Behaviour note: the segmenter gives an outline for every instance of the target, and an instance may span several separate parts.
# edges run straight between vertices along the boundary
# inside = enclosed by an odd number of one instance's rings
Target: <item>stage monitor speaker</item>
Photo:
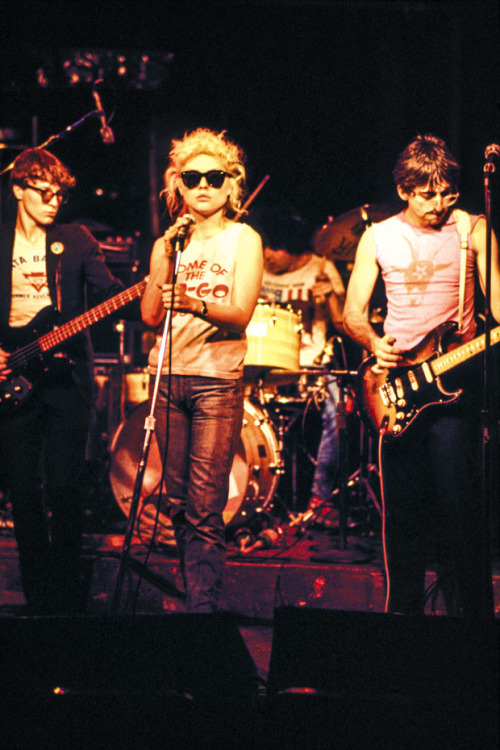
[[[441,617],[414,617],[373,613],[282,607],[275,611],[273,640],[267,689],[273,700],[274,730],[287,726],[293,747],[300,747],[300,737],[310,737],[314,729],[340,747],[401,748],[438,747],[442,750],[476,747],[493,748],[498,738],[498,664],[499,620],[475,620]]]
[[[191,740],[223,736],[227,742],[250,718],[257,695],[256,669],[233,618],[224,612],[207,615],[173,614],[164,616],[3,618],[0,622],[0,748],[15,748],[99,748],[127,750],[192,747]]]

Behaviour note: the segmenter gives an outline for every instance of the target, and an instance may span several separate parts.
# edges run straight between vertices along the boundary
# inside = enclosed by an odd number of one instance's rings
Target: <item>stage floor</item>
[[[243,620],[272,625],[275,607],[284,606],[366,612],[383,612],[385,604],[385,582],[381,542],[378,534],[365,536],[354,533],[345,537],[339,535],[337,530],[311,529],[300,532],[288,525],[282,525],[279,538],[270,549],[255,549],[246,555],[241,552],[234,539],[228,543],[227,561],[220,603],[221,610],[232,612]],[[85,612],[89,614],[154,614],[184,612],[184,594],[175,545],[167,540],[151,550],[134,536],[125,563],[122,554],[126,521],[115,518],[107,523],[107,529],[88,531],[84,536],[84,558],[88,592]],[[12,528],[4,527],[0,532],[0,615],[21,613],[24,602],[18,567],[17,550]],[[435,574],[431,568],[427,574],[428,599],[425,614],[444,615],[444,609],[440,596],[432,597]],[[496,555],[493,561],[493,580],[496,617],[500,617],[500,564]],[[118,583],[120,564],[123,575]]]
[[[380,539],[352,535],[346,539],[345,549],[339,549],[339,533],[316,529],[297,535],[296,528],[284,527],[278,546],[244,555],[230,542],[220,608],[230,613],[250,657],[257,679],[258,705],[244,706],[235,731],[226,703],[221,707],[222,729],[231,739],[221,745],[219,727],[214,741],[200,746],[200,730],[192,728],[195,744],[175,744],[169,734],[169,747],[195,747],[210,750],[274,750],[277,743],[292,750],[395,750],[439,747],[445,750],[494,749],[497,739],[495,675],[488,666],[496,663],[496,638],[488,631],[486,639],[466,622],[444,617],[441,599],[428,603],[427,613],[439,615],[419,620],[383,614],[385,589]],[[11,527],[0,530],[0,618],[4,652],[11,655],[13,675],[24,665],[41,661],[41,674],[53,668],[54,655],[85,648],[92,667],[96,669],[99,658],[119,673],[118,661],[132,650],[149,665],[151,642],[159,621],[176,626],[165,630],[165,643],[157,656],[169,661],[179,640],[189,650],[183,622],[161,616],[184,613],[184,600],[177,556],[172,544],[151,552],[134,538],[118,588],[126,521],[114,520],[106,530],[86,530],[84,556],[88,593],[84,614],[76,617],[24,617],[16,546]],[[135,692],[117,697],[111,690],[115,707],[125,702],[126,710],[117,717],[120,727],[128,714],[134,719],[130,740],[143,724],[145,703]],[[178,717],[171,705],[160,739],[134,745],[134,749],[162,750],[167,730],[180,720],[177,740],[193,721],[181,706]],[[215,639],[224,656],[228,683],[238,682],[232,664],[242,658],[231,635],[226,645],[223,632]],[[123,634],[113,615],[131,616],[145,631],[144,638],[128,643],[128,617],[118,619],[127,623]],[[500,619],[500,567],[495,560],[494,583],[496,617]],[[20,711],[25,732],[41,732],[21,710],[22,702],[9,707]],[[82,720],[71,714],[80,736],[89,729],[85,711]],[[47,736],[54,732],[54,723],[45,719]],[[301,688],[280,691],[281,681]],[[386,696],[396,674],[399,688]],[[435,576],[430,569],[427,582],[431,591]],[[107,748],[124,748],[122,739],[118,744],[108,743]],[[435,685],[441,686],[437,699],[432,692]],[[154,711],[153,720],[157,720],[164,708]],[[107,696],[99,694],[95,709]],[[192,665],[198,675],[200,664]]]

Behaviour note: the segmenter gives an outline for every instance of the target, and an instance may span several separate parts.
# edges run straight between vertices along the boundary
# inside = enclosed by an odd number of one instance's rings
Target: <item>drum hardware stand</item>
[[[121,554],[118,574],[112,604],[112,613],[117,614],[126,566],[130,565],[144,577],[150,580],[153,584],[157,585],[158,576],[149,572],[147,566],[137,561],[131,563],[130,552],[130,545],[135,525],[151,441],[155,429],[156,419],[154,415],[167,342],[169,336],[172,313],[172,306],[166,312],[163,334],[158,356],[158,362],[154,388],[151,400],[149,413],[145,420],[144,429],[144,438],[129,513],[127,527]],[[187,231],[187,224],[178,231],[174,241],[175,261],[172,282],[175,288],[178,269]]]
[[[339,488],[332,495],[339,494],[339,531],[337,539],[338,548],[320,551],[310,559],[314,561],[345,563],[357,563],[366,562],[373,557],[371,550],[361,543],[357,543],[348,548],[347,529],[349,504],[348,499],[348,490],[357,474],[361,479],[361,468],[350,477],[347,475],[348,457],[348,438],[347,433],[346,406],[347,387],[349,380],[357,375],[357,371],[339,370],[331,370],[330,374],[337,377],[340,397],[337,406],[337,427],[339,434]]]
[[[285,432],[284,421],[284,417],[279,409],[277,409],[278,417],[278,429],[277,433],[278,447],[276,453],[276,463],[268,468],[276,475],[281,475],[285,473],[285,466],[283,458],[284,446],[284,436]],[[264,388],[264,379],[260,376],[257,381],[256,391],[257,395],[257,400],[262,409],[264,416],[264,420],[258,420],[261,422],[266,422],[269,424],[273,424],[266,406],[266,402]]]
[[[283,458],[283,454],[285,449],[284,438],[286,434],[297,420],[298,415],[292,415],[290,419],[286,423],[286,417],[280,404],[277,402],[274,408],[275,413],[277,417],[278,458],[278,464],[275,473],[282,475],[286,472],[285,462]],[[290,452],[291,460],[291,478],[292,492],[291,505],[292,509],[296,509],[298,500],[297,489],[297,454],[298,446],[295,436]]]
[[[361,419],[360,430],[360,466],[348,479],[348,486],[351,487],[355,486],[360,487],[362,492],[365,497],[367,496],[381,517],[382,515],[382,509],[378,498],[370,482],[370,478],[373,476],[379,477],[379,471],[377,465],[371,462],[371,455],[372,439]]]

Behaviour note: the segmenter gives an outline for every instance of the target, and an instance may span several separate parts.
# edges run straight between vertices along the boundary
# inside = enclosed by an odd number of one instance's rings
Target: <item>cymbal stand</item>
[[[277,476],[284,474],[285,470],[285,463],[283,457],[284,449],[285,419],[279,407],[275,407],[275,411],[278,416],[277,439],[276,461],[270,469]],[[264,415],[264,420],[261,420],[272,426],[273,423],[267,408],[267,401],[265,396],[264,379],[260,376],[257,381],[256,392],[257,400]]]
[[[372,439],[362,420],[360,426],[359,454],[360,462],[359,468],[348,477],[348,487],[358,487],[358,495],[369,499],[380,515],[382,517],[382,508],[376,493],[373,488],[372,483],[372,477],[376,477],[378,482],[379,473],[378,466],[371,461],[372,455]]]
[[[286,463],[284,458],[285,448],[285,436],[297,421],[300,415],[296,405],[293,405],[295,413],[285,414],[285,407],[290,404],[280,402],[277,398],[273,405],[273,411],[277,418],[271,421],[275,423],[278,442],[278,448],[279,466],[276,473],[281,474],[285,474],[286,470]],[[287,450],[287,455],[289,455],[291,464],[290,468],[291,472],[291,498],[290,503],[291,509],[295,510],[298,505],[298,467],[297,462],[298,444],[297,437],[292,433],[292,443]]]
[[[350,544],[347,537],[347,531],[349,504],[348,495],[353,482],[360,480],[362,475],[362,467],[353,474],[348,476],[349,445],[348,441],[346,411],[346,404],[349,381],[358,374],[348,370],[331,370],[330,374],[336,377],[339,389],[339,400],[337,406],[337,427],[339,434],[339,487],[332,493],[332,497],[339,495],[339,532],[337,538],[337,548],[323,551],[313,557],[314,560],[342,563],[366,562],[373,556],[360,542],[355,545]]]

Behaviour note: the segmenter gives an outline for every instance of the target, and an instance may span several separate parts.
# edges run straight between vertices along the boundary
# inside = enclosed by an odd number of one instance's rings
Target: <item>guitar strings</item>
[[[126,304],[136,299],[142,292],[147,282],[144,280],[98,306],[87,311],[80,316],[43,335],[38,339],[13,352],[8,358],[7,363],[8,368],[26,364],[28,360],[40,355],[75,335],[93,323],[97,322]],[[51,342],[44,350],[42,342]]]

